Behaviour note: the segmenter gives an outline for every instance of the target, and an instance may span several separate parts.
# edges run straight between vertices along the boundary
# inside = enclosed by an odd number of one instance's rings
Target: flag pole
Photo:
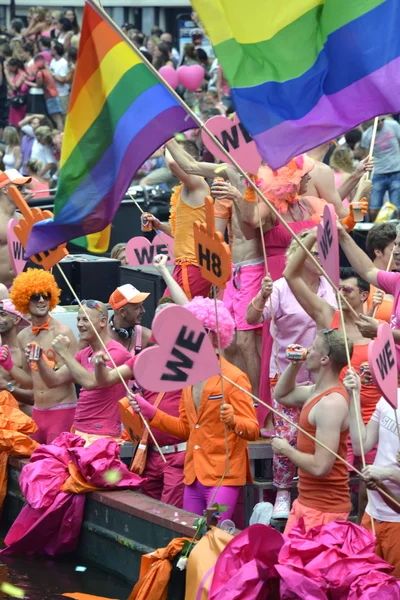
[[[189,107],[169,84],[146,58],[129,38],[124,33],[99,4],[92,0],[85,0],[89,5],[100,14],[109,25],[131,48],[140,59],[160,82],[164,85],[175,99],[188,114],[215,144],[228,160],[244,178],[257,195],[269,208],[272,213],[280,222],[290,235],[301,247],[322,275],[326,278],[328,282],[341,297],[348,308],[353,315],[358,318],[359,316],[343,295],[339,291],[337,287],[323,268],[304,244],[281,216],[272,203],[268,200],[249,176],[195,113]]]

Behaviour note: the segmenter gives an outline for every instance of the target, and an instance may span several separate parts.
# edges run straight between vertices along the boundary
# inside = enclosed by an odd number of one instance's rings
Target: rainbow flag
[[[181,132],[195,126],[193,121],[170,93],[107,21],[94,3],[86,1],[77,64],[73,83],[62,148],[59,181],[55,202],[55,218],[34,225],[27,244],[27,256],[53,248],[61,243],[77,238],[79,243],[90,250],[107,251],[109,238],[108,231],[103,231],[112,221],[123,197],[139,167],[164,143],[177,132]]]
[[[287,163],[292,157],[317,146],[340,135],[361,123],[378,115],[400,112],[400,0],[192,0],[193,7],[198,13],[212,42],[221,66],[231,88],[233,102],[241,121],[257,143],[260,153],[271,167],[278,168]]]

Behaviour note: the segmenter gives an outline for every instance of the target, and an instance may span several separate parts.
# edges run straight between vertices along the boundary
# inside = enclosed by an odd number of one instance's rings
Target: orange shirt
[[[181,189],[183,184],[175,187],[171,197],[170,218],[171,233],[174,238],[174,252],[176,264],[184,263],[188,263],[197,265],[197,261],[194,244],[194,236],[193,225],[195,221],[206,222],[205,208],[205,204],[198,207],[191,207],[184,202],[181,197]]]
[[[232,218],[232,203],[233,201],[227,198],[216,198],[214,205],[214,213],[215,217],[223,219],[228,219],[228,225],[227,223],[228,231],[229,245],[232,249],[233,239],[233,233],[231,224]]]
[[[375,317],[376,318],[386,322],[390,324],[391,314],[392,316],[393,301],[387,300],[384,299],[382,303],[378,308]],[[371,286],[370,293],[367,302],[367,306],[370,310],[372,303],[372,297],[378,289],[372,285]]]
[[[316,477],[300,469],[298,470],[299,478],[298,488],[299,492],[298,501],[303,505],[319,511],[326,512],[341,513],[350,512],[351,508],[348,480],[349,479],[347,466],[337,458],[329,475],[322,477]],[[329,394],[336,392],[341,394],[349,405],[349,398],[343,385],[327,390],[314,398],[302,408],[299,420],[299,425],[312,436],[316,436],[316,427],[310,423],[308,418],[311,410],[321,399]],[[297,449],[302,453],[315,454],[315,442],[303,433],[298,430]],[[346,460],[349,430],[348,428],[341,432],[337,454]]]
[[[364,424],[367,424],[370,420],[375,410],[376,405],[382,395],[381,393],[375,385],[366,385],[362,384],[360,394],[361,411]],[[368,350],[369,342],[361,345],[353,344],[353,354],[351,360],[351,364],[358,374],[360,374],[360,367],[362,363],[368,363]],[[341,327],[339,311],[336,311],[330,327],[340,329]],[[348,369],[346,365],[342,370],[339,378],[342,383]]]
[[[182,392],[179,418],[173,417],[158,409],[154,417],[150,422],[151,426],[187,441],[187,446],[184,469],[184,484],[191,485],[197,478],[204,486],[214,486],[218,484],[226,470],[226,459],[224,426],[220,418],[220,411],[222,398],[221,387],[221,377],[217,374],[206,381],[197,413],[193,400],[191,387],[185,388]],[[230,475],[225,476],[223,485],[240,486],[251,480],[249,464],[247,440],[254,441],[259,438],[259,428],[252,400],[249,396],[225,380],[224,381],[225,402],[233,406],[235,414],[235,426],[233,430],[227,427],[230,467]],[[224,375],[245,389],[251,392],[251,387],[248,377],[236,367],[222,357],[222,371]]]

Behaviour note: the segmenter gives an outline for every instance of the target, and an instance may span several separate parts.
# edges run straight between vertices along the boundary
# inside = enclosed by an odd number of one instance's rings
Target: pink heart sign
[[[14,231],[15,226],[17,226],[19,222],[17,219],[12,219],[8,222],[7,233],[7,240],[9,252],[13,268],[16,275],[20,274],[23,270],[26,264],[27,260],[24,254],[24,249],[21,243],[17,237]]]
[[[172,305],[159,312],[153,320],[152,333],[158,345],[146,349],[140,353],[134,364],[134,378],[140,386],[149,391],[160,392],[174,391],[203,381],[219,373],[219,365],[217,357],[210,340],[200,321],[183,307]]]
[[[155,236],[152,242],[142,236],[135,237],[128,241],[126,248],[126,255],[129,265],[134,266],[152,266],[154,257],[158,254],[164,254],[168,256],[167,264],[174,264],[173,246],[174,242],[173,238],[163,233],[162,233]]]
[[[388,323],[384,323],[378,326],[377,336],[374,340],[370,342],[368,349],[368,360],[373,381],[389,404],[396,410],[398,405],[398,374],[396,358],[396,350],[392,332]]]
[[[192,65],[190,66],[182,66],[178,68],[177,73],[179,83],[191,91],[195,91],[199,87],[203,80],[205,75],[205,69],[199,65]]]
[[[233,121],[227,117],[221,116],[216,116],[211,118],[206,122],[206,126],[243,169],[250,174],[256,174],[262,162],[262,158],[258,151],[256,144],[250,135],[239,120],[236,113]],[[202,133],[202,140],[206,148],[216,157],[224,162],[229,163],[229,161],[217,146],[203,130]]]
[[[338,233],[336,223],[336,218],[335,211],[332,205],[327,204],[324,209],[322,222],[318,224],[317,231],[317,238],[318,248],[322,266],[325,270],[336,286],[339,286],[339,254]]]

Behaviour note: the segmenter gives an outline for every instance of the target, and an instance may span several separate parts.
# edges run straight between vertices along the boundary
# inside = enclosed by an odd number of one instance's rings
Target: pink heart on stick
[[[7,231],[7,238],[8,248],[13,268],[16,275],[22,273],[25,267],[27,261],[24,254],[24,249],[21,243],[18,239],[13,229],[18,225],[19,221],[16,219],[12,219],[8,222]]]
[[[177,72],[179,83],[190,91],[195,91],[199,87],[202,82],[204,78],[205,74],[204,68],[199,65],[193,65],[191,66],[182,66],[178,68]]]
[[[170,66],[164,66],[159,69],[159,73],[172,88],[175,89],[178,85],[178,75],[175,69]]]
[[[138,384],[146,390],[157,392],[165,392],[177,390],[203,381],[219,373],[219,364],[215,351],[207,334],[199,320],[183,307],[171,305],[159,312],[153,320],[152,333],[158,345],[154,347],[147,348],[140,353],[134,364],[134,377]]]
[[[339,284],[339,252],[338,233],[336,223],[336,216],[335,211],[332,205],[327,204],[324,209],[322,222],[318,224],[317,231],[317,237],[318,249],[322,266],[325,270],[333,282],[338,288]]]
[[[368,361],[373,381],[389,404],[396,410],[398,405],[398,374],[396,356],[396,350],[392,332],[388,323],[384,323],[378,326],[377,336],[374,340],[370,342],[368,349]]]
[[[225,116],[216,116],[211,118],[206,122],[206,126],[237,162],[245,171],[251,174],[256,174],[262,162],[262,158],[254,141],[241,123],[236,113],[233,121]],[[205,146],[212,154],[223,162],[230,163],[223,153],[202,129],[202,140]]]
[[[148,239],[142,236],[135,237],[128,241],[126,248],[126,256],[130,266],[152,266],[154,257],[158,254],[164,254],[168,256],[167,264],[174,264],[173,246],[174,242],[173,238],[163,233],[156,235],[151,243]]]

